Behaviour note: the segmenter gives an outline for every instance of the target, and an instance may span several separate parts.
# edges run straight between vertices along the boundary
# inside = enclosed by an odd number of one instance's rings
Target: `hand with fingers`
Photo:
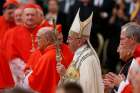
[[[60,63],[57,63],[56,68],[57,71],[62,78],[65,74],[66,70],[64,65]]]
[[[125,78],[126,77],[122,74],[117,75],[111,72],[109,72],[109,73],[105,75],[104,82],[105,86],[111,88],[115,87],[113,86],[118,86],[122,80],[123,81]]]

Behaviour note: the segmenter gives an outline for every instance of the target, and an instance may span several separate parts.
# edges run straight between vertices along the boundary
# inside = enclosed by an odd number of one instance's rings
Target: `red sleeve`
[[[56,62],[54,53],[47,53],[52,56],[46,56],[46,55],[41,57],[40,60],[36,66],[33,72],[29,78],[29,83],[32,89],[33,88],[35,90],[36,90],[42,93],[55,93],[56,88],[59,80],[59,75],[57,74],[56,67]]]

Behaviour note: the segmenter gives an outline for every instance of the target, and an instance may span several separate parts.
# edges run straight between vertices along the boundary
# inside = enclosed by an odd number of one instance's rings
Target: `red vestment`
[[[11,39],[10,37],[8,41],[9,43],[10,44],[5,43],[7,44],[6,50],[8,61],[9,61],[15,58],[19,58],[23,60],[24,62],[28,62],[27,61],[31,53],[31,49],[34,48],[36,48],[35,41],[36,31],[33,29],[29,29],[23,26],[17,26],[10,34],[9,32],[9,36],[11,36]]]
[[[122,93],[133,93],[132,90],[132,85],[131,84],[127,84],[129,85],[125,86],[124,91],[123,89]]]
[[[29,85],[32,89],[41,93],[55,93],[56,89],[57,86],[60,78],[59,75],[56,70],[56,47],[55,45],[51,45],[47,47],[45,52],[44,55],[42,55],[35,67],[35,68],[31,74],[28,79]],[[62,44],[60,48],[61,48],[62,59],[61,63],[67,68],[71,62],[73,57],[73,55],[71,51],[70,50],[67,45],[63,44]]]
[[[10,29],[16,26],[14,22],[10,22],[6,21],[7,20],[3,17],[5,16],[0,16],[0,43],[1,41],[2,40],[5,33],[6,32]]]
[[[10,68],[8,63],[6,54],[9,54],[7,53],[6,53],[6,49],[9,48],[10,43],[9,40],[11,40],[12,36],[8,33],[11,33],[12,32],[14,28],[12,29],[11,29],[5,33],[4,37],[1,42],[0,51],[0,70],[1,68],[0,73],[0,88],[4,88],[2,89],[7,88],[15,87],[13,86],[15,85],[14,82],[11,72]]]
[[[39,60],[39,59],[41,56],[42,55],[39,49],[37,49],[34,53],[33,52],[29,58],[28,62],[27,62],[25,70],[32,69],[34,69],[36,64]]]
[[[0,89],[2,89],[14,87],[14,81],[12,77],[12,76],[8,62],[5,62],[5,57],[2,53],[1,51],[0,54],[1,52],[0,59]]]

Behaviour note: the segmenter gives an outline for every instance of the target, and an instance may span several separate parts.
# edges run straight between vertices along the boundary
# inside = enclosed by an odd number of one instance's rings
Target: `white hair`
[[[54,41],[54,37],[53,28],[51,27],[42,27],[44,28],[40,28],[37,34],[37,36],[41,36],[42,35],[46,37],[46,39],[47,39],[52,42]]]

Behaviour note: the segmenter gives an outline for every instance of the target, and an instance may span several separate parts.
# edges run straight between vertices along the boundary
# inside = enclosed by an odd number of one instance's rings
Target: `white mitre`
[[[89,37],[90,35],[92,23],[93,11],[92,13],[89,18],[88,18],[84,21],[83,22],[80,20],[80,16],[79,15],[80,9],[79,9],[74,20],[69,32],[69,34],[70,36],[73,32],[79,34],[80,38],[81,36],[85,36]]]

